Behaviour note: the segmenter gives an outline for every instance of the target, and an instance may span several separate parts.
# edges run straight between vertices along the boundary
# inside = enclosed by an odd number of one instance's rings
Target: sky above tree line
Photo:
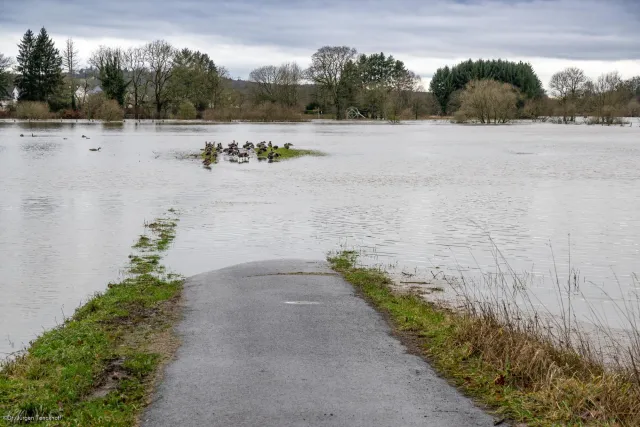
[[[546,88],[551,74],[568,66],[579,66],[593,79],[601,73],[618,70],[624,78],[640,75],[640,5],[637,0],[372,0],[358,2],[343,0],[220,0],[213,2],[205,0],[115,0],[94,3],[77,0],[22,0],[3,2],[0,18],[0,52],[15,58],[19,41],[28,27],[35,33],[44,25],[60,50],[66,38],[72,37],[80,50],[81,64],[85,64],[92,51],[100,45],[127,47],[139,45],[155,39],[165,39],[180,48],[187,47],[208,53],[217,64],[225,66],[232,77],[246,79],[251,70],[260,66],[295,61],[306,68],[312,54],[322,45],[346,45],[354,47],[361,53],[384,52],[404,61],[408,68],[422,76],[426,87],[437,68],[471,58],[522,60],[531,62]]]

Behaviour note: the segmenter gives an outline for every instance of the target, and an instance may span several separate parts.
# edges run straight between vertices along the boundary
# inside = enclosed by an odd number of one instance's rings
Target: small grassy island
[[[193,157],[200,157],[205,168],[210,168],[211,164],[217,163],[220,158],[236,163],[244,163],[254,159],[271,163],[281,160],[311,155],[318,156],[325,155],[321,152],[313,150],[290,148],[294,145],[290,143],[286,143],[281,147],[270,142],[263,141],[256,144],[248,141],[240,148],[238,143],[234,140],[224,149],[222,143],[209,142],[205,142],[205,146],[199,155],[193,155]]]
[[[141,410],[147,403],[149,394],[162,366],[171,356],[179,344],[171,329],[178,316],[182,279],[175,274],[165,274],[165,268],[160,263],[160,253],[166,249],[174,238],[177,219],[175,211],[171,210],[167,216],[145,225],[148,233],[142,235],[133,247],[138,253],[130,255],[127,270],[129,277],[121,282],[109,284],[106,291],[93,297],[61,325],[36,338],[24,353],[3,364],[0,370],[0,413],[5,424],[76,426],[100,425],[127,426],[135,425]]]

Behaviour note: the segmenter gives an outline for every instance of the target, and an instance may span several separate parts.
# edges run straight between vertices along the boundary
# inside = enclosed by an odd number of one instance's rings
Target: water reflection
[[[458,127],[447,124],[369,125],[324,123],[302,124],[263,124],[181,125],[146,122],[107,127],[92,122],[43,124],[0,123],[0,285],[5,297],[0,303],[0,352],[12,351],[6,336],[19,347],[45,328],[49,328],[89,296],[120,277],[120,271],[143,224],[173,206],[182,212],[177,238],[166,259],[171,270],[190,275],[247,261],[284,257],[321,258],[341,244],[370,248],[369,261],[427,274],[437,266],[439,270],[474,275],[496,267],[492,240],[516,272],[534,271],[530,285],[543,303],[553,307],[555,301],[550,273],[555,267],[564,275],[568,270],[568,254],[584,279],[581,290],[590,301],[604,301],[602,286],[614,298],[628,297],[635,288],[628,275],[636,269],[640,231],[640,187],[636,185],[640,152],[637,147],[638,129],[545,125],[522,125],[503,127]],[[196,160],[182,160],[180,154],[199,150],[205,140],[227,142],[234,140],[293,142],[296,147],[320,149],[330,155],[277,163],[220,164],[206,172]],[[34,129],[35,138],[18,136]],[[612,267],[622,282],[618,287]],[[100,146],[100,153],[88,150]]]

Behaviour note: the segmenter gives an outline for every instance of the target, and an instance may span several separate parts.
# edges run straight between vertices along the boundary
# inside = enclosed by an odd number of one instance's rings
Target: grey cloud
[[[253,46],[274,46],[284,51],[311,52],[324,45],[350,45],[362,52],[388,52],[401,59],[403,55],[444,58],[477,57],[539,57],[578,60],[619,60],[640,58],[640,46],[636,41],[640,33],[638,5],[632,0],[540,0],[521,1],[491,0],[443,1],[397,0],[341,1],[279,0],[257,1],[243,0],[210,2],[203,0],[172,1],[162,0],[114,0],[92,4],[85,1],[71,0],[23,0],[4,3],[4,12],[0,17],[0,37],[4,31],[23,32],[28,27],[35,31],[43,24],[53,33],[86,38],[113,37],[149,40],[187,33],[206,39],[210,37],[223,37],[237,44]]]

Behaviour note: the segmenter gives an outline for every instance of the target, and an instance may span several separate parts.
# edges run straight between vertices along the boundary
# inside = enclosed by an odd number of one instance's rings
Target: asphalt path
[[[177,328],[183,342],[174,359],[167,367],[163,379],[142,419],[143,426],[395,426],[493,426],[493,419],[438,376],[421,358],[407,353],[406,348],[394,337],[382,316],[354,293],[354,289],[323,262],[299,260],[278,260],[243,264],[198,275],[186,280],[184,292],[185,315]]]

